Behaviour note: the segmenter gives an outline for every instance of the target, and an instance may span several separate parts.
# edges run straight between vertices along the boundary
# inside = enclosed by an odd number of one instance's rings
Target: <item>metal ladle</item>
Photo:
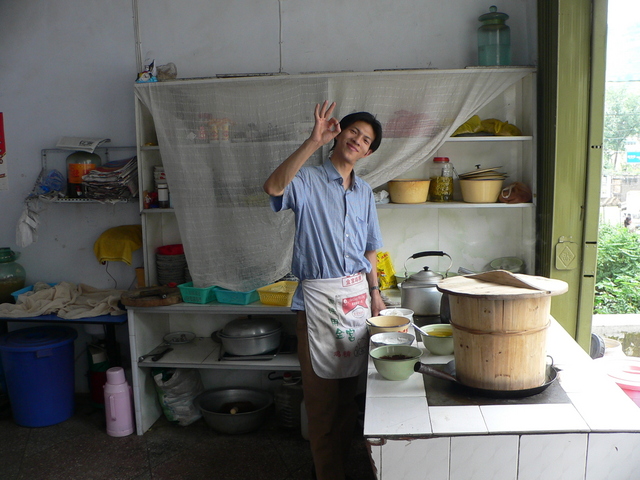
[[[415,324],[416,323],[411,322],[411,324],[417,331],[423,335],[428,336],[428,333],[427,333]]]

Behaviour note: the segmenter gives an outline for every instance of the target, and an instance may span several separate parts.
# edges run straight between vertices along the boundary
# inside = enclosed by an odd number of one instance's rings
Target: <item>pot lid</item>
[[[228,337],[253,337],[273,333],[282,329],[282,323],[272,318],[262,318],[258,319],[248,318],[240,318],[230,322],[222,329],[221,334]]]
[[[561,280],[523,274],[516,274],[503,270],[495,270],[477,274],[453,277],[444,280],[437,285],[437,289],[442,292],[454,295],[495,300],[508,300],[533,298],[559,295],[568,291],[568,284]]]
[[[411,276],[403,282],[403,287],[425,287],[434,286],[440,282],[444,278],[443,275],[437,273],[429,269],[429,267],[425,266],[422,271],[418,272]]]

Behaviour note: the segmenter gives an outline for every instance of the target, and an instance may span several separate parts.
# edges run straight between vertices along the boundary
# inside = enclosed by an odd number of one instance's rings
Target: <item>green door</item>
[[[587,352],[590,345],[596,267],[604,107],[606,26],[607,0],[552,0],[539,2],[539,129],[540,133],[538,183],[538,246],[539,274],[566,281],[570,292],[552,299],[552,314]]]

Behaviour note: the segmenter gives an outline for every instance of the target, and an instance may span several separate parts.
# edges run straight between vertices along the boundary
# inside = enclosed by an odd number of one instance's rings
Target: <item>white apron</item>
[[[302,284],[307,322],[311,363],[314,371],[319,377],[329,379],[347,378],[357,376],[366,369],[368,356],[368,334],[365,320],[370,317],[370,299],[367,280],[364,274],[359,273],[341,278],[304,280]]]

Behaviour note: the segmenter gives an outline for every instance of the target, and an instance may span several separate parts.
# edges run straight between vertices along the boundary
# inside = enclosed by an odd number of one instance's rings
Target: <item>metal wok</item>
[[[470,393],[485,397],[496,398],[521,398],[535,395],[542,392],[555,382],[557,378],[559,369],[552,365],[548,365],[545,382],[541,386],[518,390],[494,390],[468,386],[458,381],[455,375],[455,361],[450,361],[443,370],[418,362],[414,366],[414,371],[420,373],[453,382]]]

